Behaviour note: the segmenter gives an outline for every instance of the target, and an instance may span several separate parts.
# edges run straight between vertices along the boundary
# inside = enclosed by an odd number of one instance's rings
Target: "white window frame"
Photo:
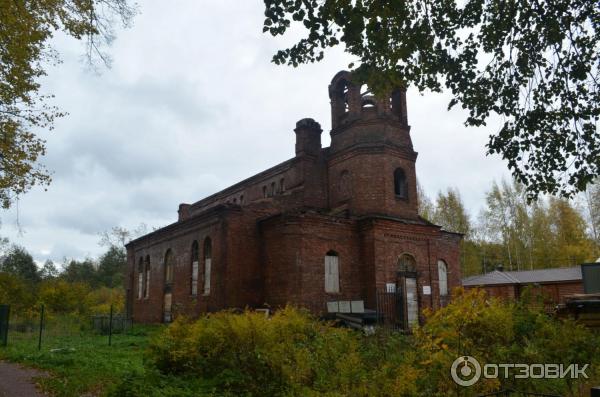
[[[147,268],[145,271],[145,284],[146,282],[145,294],[144,298],[147,299],[149,298],[150,290],[150,273],[151,273],[150,269],[150,265],[149,264]]]
[[[143,271],[141,272],[138,271],[138,300],[141,300],[143,296],[143,289],[144,275]]]
[[[339,293],[340,290],[339,285],[339,257],[336,255],[329,255],[329,254],[325,256],[324,264],[325,268],[325,293]]]
[[[205,296],[210,294],[211,274],[211,263],[212,261],[210,257],[204,259],[204,284],[203,293]]]
[[[448,282],[447,273],[448,271],[446,262],[442,260],[438,260],[438,276],[439,290],[440,296],[444,297],[448,295]]]
[[[198,283],[199,265],[198,261],[193,261],[192,266],[191,288],[191,294],[195,296],[198,292]]]

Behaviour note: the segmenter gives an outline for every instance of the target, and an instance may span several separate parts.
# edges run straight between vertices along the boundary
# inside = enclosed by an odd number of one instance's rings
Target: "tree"
[[[441,226],[446,230],[453,232],[460,233],[468,237],[471,231],[470,219],[463,203],[458,189],[448,188],[446,194],[440,191],[437,196],[436,203],[432,219],[432,222]]]
[[[42,268],[39,272],[40,277],[44,280],[47,279],[51,279],[55,278],[59,276],[59,271],[56,266],[52,260],[48,259],[49,260],[46,260]]]
[[[597,248],[600,248],[600,179],[595,181],[595,183],[590,186],[584,195],[585,199],[585,204],[587,211],[587,216],[589,220],[589,223],[592,237],[596,244]]]
[[[600,133],[597,128],[600,108],[600,2],[581,0],[524,1],[498,2],[489,0],[463,2],[428,0],[423,1],[265,0],[265,18],[263,31],[275,36],[282,35],[295,23],[303,25],[309,34],[291,47],[277,52],[272,59],[275,63],[297,66],[301,63],[320,61],[326,48],[344,44],[345,50],[361,64],[355,69],[357,81],[367,82],[376,93],[390,86],[415,86],[419,91],[448,89],[453,96],[448,108],[459,104],[469,111],[466,126],[484,126],[493,112],[505,120],[499,132],[490,134],[487,150],[488,154],[499,154],[505,159],[515,179],[526,186],[528,198],[535,198],[542,192],[567,196],[583,190],[600,172]]]
[[[46,280],[40,284],[38,298],[39,302],[44,304],[49,311],[56,313],[84,313],[86,310],[86,297],[90,289],[88,284],[79,282],[70,282],[60,279]]]
[[[419,216],[427,220],[431,221],[434,214],[434,205],[431,200],[426,193],[421,185],[417,179],[417,192],[418,210]]]
[[[97,272],[97,279],[100,284],[112,288],[117,287],[121,287],[123,284],[125,271],[127,263],[127,257],[125,251],[119,248],[120,247],[111,246],[107,252],[100,257]]]
[[[23,310],[32,308],[35,303],[36,298],[34,294],[34,290],[20,277],[4,272],[0,272],[0,304],[7,304],[11,305],[11,310],[14,313],[19,313]]]
[[[576,265],[593,259],[593,245],[586,233],[586,223],[581,214],[567,200],[555,198],[550,198],[549,209],[550,227],[552,231],[552,242],[558,253],[558,257],[562,258],[562,262],[572,265]]]
[[[130,230],[120,226],[113,227],[108,231],[104,231],[99,234],[100,238],[99,245],[108,248],[117,247],[125,252],[125,245],[132,240],[148,233],[148,226],[144,223],[140,223],[137,228]],[[153,228],[153,230],[157,230],[159,228]]]
[[[98,284],[98,277],[96,267],[94,263],[91,259],[86,259],[82,261],[72,260],[65,265],[60,278],[72,283],[86,283],[95,288]]]
[[[40,279],[37,267],[31,255],[22,247],[15,245],[13,245],[6,256],[2,260],[0,264],[0,271],[14,275],[26,281],[34,283],[38,282]]]
[[[482,227],[486,229],[486,234],[490,241],[501,242],[506,253],[503,258],[497,258],[498,263],[507,265],[510,270],[521,270],[527,262],[532,269],[533,265],[531,255],[528,250],[531,246],[531,237],[530,220],[527,203],[522,185],[515,183],[511,184],[504,180],[498,185],[495,181],[491,189],[486,195],[486,207],[481,215]]]
[[[118,17],[123,25],[127,26],[136,12],[125,0],[65,0],[29,2],[21,0],[0,2],[0,79],[0,206],[8,208],[15,197],[27,191],[36,184],[46,185],[51,181],[48,171],[37,163],[39,157],[45,155],[45,142],[33,132],[39,129],[52,129],[54,120],[65,115],[49,103],[51,96],[40,93],[40,78],[46,75],[45,65],[59,62],[58,55],[49,43],[54,34],[60,31],[78,40],[85,40],[87,45],[86,58],[92,65],[97,58],[108,66],[110,59],[103,51],[104,45],[110,44],[114,36],[112,29],[114,18]]]
[[[499,185],[495,181],[486,195],[486,207],[480,215],[480,229],[484,242],[501,246],[501,251],[496,250],[494,256],[487,255],[494,262],[505,265],[509,270],[519,270],[550,267],[571,266],[593,259],[594,244],[586,232],[587,226],[581,212],[572,202],[566,199],[553,197],[527,202],[522,184],[503,182]]]

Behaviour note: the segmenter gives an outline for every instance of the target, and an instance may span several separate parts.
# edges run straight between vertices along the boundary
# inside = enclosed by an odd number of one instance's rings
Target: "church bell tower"
[[[350,72],[342,71],[335,75],[329,87],[332,120],[331,143],[328,165],[329,185],[329,207],[333,209],[340,208],[357,215],[380,215],[411,219],[418,219],[415,164],[417,154],[413,149],[407,117],[406,104],[406,90],[401,87],[394,88],[383,95],[375,96],[365,84],[361,84],[355,80]]]

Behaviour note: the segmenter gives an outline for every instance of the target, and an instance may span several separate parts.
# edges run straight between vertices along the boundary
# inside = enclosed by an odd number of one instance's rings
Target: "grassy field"
[[[36,333],[10,333],[8,347],[0,347],[0,359],[11,361],[48,371],[52,376],[38,380],[42,389],[56,396],[102,395],[112,386],[129,374],[134,373],[144,374],[143,354],[150,337],[163,327],[159,326],[136,326],[126,334],[113,334],[112,345],[108,347],[108,336],[86,332],[64,336],[48,335],[44,337],[42,349],[38,351]]]

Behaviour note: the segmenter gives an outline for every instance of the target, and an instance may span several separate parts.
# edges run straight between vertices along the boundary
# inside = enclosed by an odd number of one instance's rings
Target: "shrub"
[[[568,365],[572,363],[587,364],[594,368],[600,365],[600,338],[589,330],[571,320],[560,320],[546,314],[540,305],[533,305],[527,300],[510,303],[487,297],[483,290],[475,289],[468,291],[456,289],[450,305],[433,313],[427,313],[425,325],[414,332],[414,348],[420,360],[414,363],[417,368],[426,365],[429,370],[427,376],[419,380],[419,390],[426,395],[446,395],[442,392],[458,388],[449,376],[449,369],[453,361],[461,355],[473,356],[481,363],[543,363]],[[502,389],[515,389],[520,391],[563,395],[580,395],[576,392],[585,385],[586,379],[510,379],[482,379],[473,386],[460,390],[463,396],[478,395]],[[591,369],[587,375],[593,375]]]
[[[266,319],[264,315],[247,311],[241,314],[226,312],[212,314],[195,321],[179,318],[151,342],[147,358],[150,371],[159,371],[163,380],[200,379],[203,386],[210,384],[216,395],[279,396],[444,396],[458,392],[463,396],[474,396],[509,388],[530,392],[564,395],[581,395],[586,380],[557,379],[481,380],[472,387],[460,389],[451,379],[450,370],[453,361],[461,355],[472,355],[482,363],[569,363],[590,364],[590,382],[599,380],[594,370],[600,367],[600,342],[597,335],[571,321],[558,320],[547,315],[538,308],[523,302],[511,304],[487,297],[483,291],[475,290],[468,291],[456,290],[449,305],[435,312],[426,314],[426,323],[409,336],[379,330],[374,336],[364,336],[359,332],[334,327],[330,324],[318,321],[306,312],[289,307]],[[198,390],[204,393],[209,390],[204,387]]]
[[[317,321],[306,312],[288,307],[267,320],[264,315],[247,311],[242,314],[227,312],[216,313],[192,322],[180,318],[150,344],[149,359],[153,366],[165,374],[194,375],[213,381],[219,392],[238,395],[275,396],[279,395],[300,396],[316,395],[339,396],[353,395],[360,396],[389,395],[373,388],[372,377],[381,360],[372,350],[380,347],[376,342],[366,349],[362,334],[347,329],[335,328],[328,324]],[[383,381],[389,371],[384,370],[378,377]],[[383,389],[379,384],[376,389]]]
[[[60,279],[46,280],[40,283],[38,296],[39,302],[44,304],[47,310],[54,313],[69,314],[82,314],[86,312],[85,299],[90,290],[88,285],[83,283],[73,283]]]
[[[0,271],[0,304],[7,304],[11,305],[12,310],[19,312],[29,310],[34,306],[36,298],[34,293],[34,289],[30,283],[28,283],[19,277],[15,275]]]
[[[125,305],[125,291],[121,288],[116,288],[100,287],[89,292],[85,298],[85,306],[87,311],[92,314],[109,314],[111,305],[113,306],[113,313],[123,313]]]

